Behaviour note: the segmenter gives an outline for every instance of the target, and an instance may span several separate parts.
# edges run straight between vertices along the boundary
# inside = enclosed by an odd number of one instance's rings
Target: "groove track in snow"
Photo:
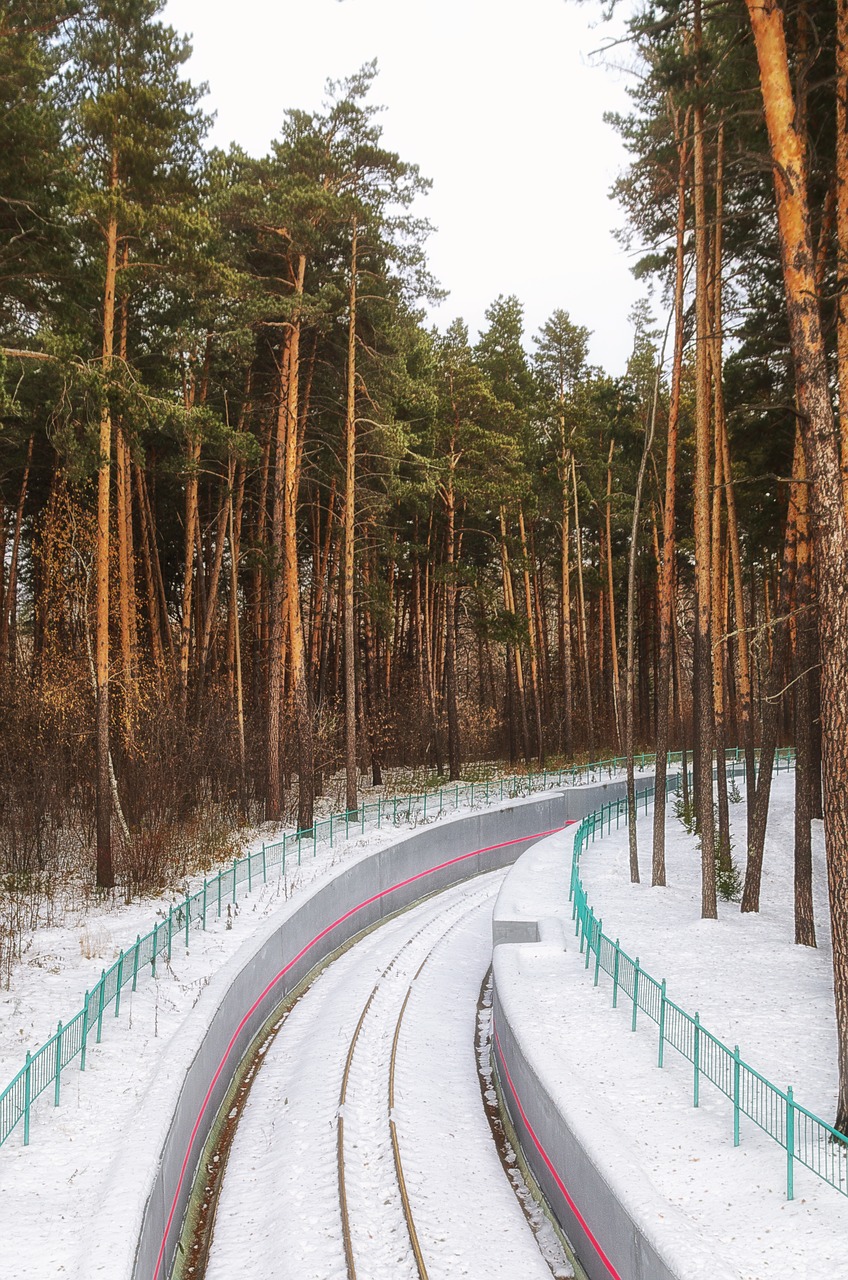
[[[359,1277],[369,1280],[418,1280],[394,1165],[389,1126],[388,1081],[392,1044],[401,1008],[417,969],[425,962],[411,992],[398,1039],[394,1117],[412,1211],[430,1280],[486,1276],[488,1280],[550,1280],[551,1275],[503,1170],[481,1102],[474,1043],[477,998],[491,955],[491,904],[504,875],[498,871],[446,891],[375,930],[330,966],[297,1004],[266,1054],[235,1136],[220,1196],[206,1279],[346,1280],[336,1153],[339,1099],[344,1066],[360,1015],[374,992],[351,1059],[344,1111],[345,1180],[352,1247]]]

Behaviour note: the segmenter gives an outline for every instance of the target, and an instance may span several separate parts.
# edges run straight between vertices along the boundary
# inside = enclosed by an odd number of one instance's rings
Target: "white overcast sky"
[[[623,216],[607,192],[626,159],[613,128],[603,122],[604,110],[627,110],[626,77],[589,55],[609,38],[611,27],[599,21],[599,0],[341,0],[168,0],[164,18],[194,39],[190,76],[209,83],[209,106],[217,112],[212,141],[224,148],[233,140],[253,154],[264,154],[290,106],[309,110],[320,106],[326,79],[345,77],[376,56],[380,68],[372,99],[384,107],[384,142],[434,182],[420,209],[438,228],[428,244],[431,267],[449,296],[432,314],[440,329],[462,315],[475,338],[489,303],[499,294],[516,294],[524,304],[528,333],[533,334],[555,308],[564,307],[575,321],[592,329],[591,358],[612,373],[622,372],[632,341],[627,314],[642,290],[630,274],[630,260],[611,235]]]

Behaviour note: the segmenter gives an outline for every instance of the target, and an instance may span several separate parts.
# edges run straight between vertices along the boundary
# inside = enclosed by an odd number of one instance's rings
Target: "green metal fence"
[[[592,967],[595,986],[602,971],[612,979],[612,1007],[624,998],[632,1008],[631,1027],[635,1032],[640,1011],[658,1026],[658,1066],[663,1067],[665,1049],[671,1047],[692,1065],[693,1106],[698,1107],[702,1081],[712,1083],[733,1105],[733,1145],[739,1145],[742,1117],[750,1120],[785,1150],[787,1199],[794,1198],[794,1163],[800,1163],[843,1194],[848,1196],[848,1144],[845,1137],[795,1100],[792,1088],[781,1090],[741,1058],[739,1047],[729,1048],[701,1024],[698,1013],[691,1015],[667,997],[665,980],[657,981],[621,948],[620,943],[603,932],[603,924],[589,904],[580,875],[581,857],[588,844],[597,840],[628,819],[626,798],[603,806],[583,819],[575,832],[570,894],[575,925],[587,971]],[[776,753],[775,771],[794,767],[794,752],[789,748]],[[654,795],[653,783],[636,793],[637,813]],[[727,765],[732,776],[740,769],[736,753]],[[667,792],[676,788],[679,779],[670,776],[666,783]]]
[[[329,847],[374,828],[424,824],[467,803],[473,808],[498,803],[554,788],[577,784],[593,776],[623,768],[626,759],[619,757],[579,766],[463,783],[362,804],[357,810],[331,815],[306,830],[289,833],[281,840],[255,850],[205,880],[200,888],[169,908],[168,915],[119,956],[91,990],[85,993],[81,1009],[66,1022],[59,1022],[56,1032],[35,1052],[27,1054],[24,1065],[0,1095],[0,1147],[22,1121],[24,1145],[29,1143],[31,1110],[36,1099],[52,1087],[54,1105],[60,1105],[63,1070],[78,1057],[80,1070],[85,1070],[87,1052],[92,1042],[99,1044],[109,1016],[120,1017],[122,995],[128,987],[135,992],[138,982],[156,976],[157,966],[170,959],[174,942],[189,948],[191,930],[206,930],[208,920],[220,918],[242,893],[268,881],[269,875],[284,876],[289,868],[317,855],[319,847]],[[653,755],[636,756],[637,765],[643,770],[654,762]]]

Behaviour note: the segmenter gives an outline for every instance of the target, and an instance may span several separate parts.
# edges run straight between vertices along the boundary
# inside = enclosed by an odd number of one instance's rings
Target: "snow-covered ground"
[[[785,1200],[786,1152],[743,1118],[740,1147],[733,1148],[731,1105],[704,1081],[700,1107],[692,1108],[692,1065],[667,1048],[663,1070],[657,1067],[657,1026],[642,1016],[634,1035],[626,996],[611,1008],[611,981],[603,975],[596,989],[576,945],[567,897],[573,833],[551,837],[525,856],[533,870],[514,884],[515,909],[563,916],[568,948],[503,947],[516,1030],[532,1044],[537,1065],[610,1180],[637,1208],[651,1237],[661,1242],[686,1276],[729,1274],[744,1280],[765,1280],[790,1275],[796,1280],[826,1280],[845,1273],[848,1250],[848,1204],[836,1190],[796,1165],[794,1201]],[[701,1018],[701,1023],[781,1088],[793,1085],[797,1102],[827,1119],[834,1113],[837,1084],[830,942],[821,822],[813,825],[817,950],[795,946],[793,916],[793,774],[775,777],[765,854],[760,914],[741,916],[737,903],[720,903],[718,923],[700,920],[700,861],[695,841],[670,812],[667,830],[668,888],[649,887],[652,813],[638,821],[643,884],[631,885],[625,828],[587,846],[580,869],[590,901],[608,936],[619,936],[623,948],[657,979],[667,979],[669,998]],[[744,872],[745,802],[731,806],[736,857]]]
[[[410,835],[413,828],[386,824],[331,848],[319,844],[316,858],[305,856],[300,868],[290,862],[284,879],[277,869],[219,921],[210,910],[207,931],[191,930],[188,951],[175,934],[170,966],[159,961],[156,978],[140,974],[136,993],[125,987],[119,1017],[107,1008],[100,1045],[91,1034],[85,1073],[76,1058],[62,1073],[60,1106],[54,1110],[52,1085],[33,1107],[30,1146],[23,1148],[21,1124],[0,1149],[0,1277],[4,1280],[40,1280],[59,1275],[65,1280],[87,1280],[87,1241],[79,1223],[95,1221],[117,1153],[127,1146],[141,1102],[167,1061],[169,1042],[198,1001],[213,974],[290,900],[351,860]],[[165,915],[172,899],[166,898],[87,911],[59,928],[39,930],[14,974],[10,991],[0,993],[0,1078],[3,1088],[21,1067],[26,1050],[36,1047],[81,1006],[83,993],[128,945]],[[445,809],[445,819],[471,811],[462,803],[457,811]]]
[[[376,930],[335,962],[295,1006],[265,1054],[236,1133],[219,1202],[206,1280],[273,1275],[281,1280],[341,1280],[348,1274],[342,1242],[337,1155],[337,1118],[345,1062],[363,1007],[369,1006],[356,1040],[344,1106],[344,1166],[352,1251],[358,1273],[375,1280],[405,1280],[417,1276],[399,1194],[390,1137],[388,1079],[393,1038],[407,992],[412,988],[399,1033],[393,1113],[412,1213],[428,1273],[436,1280],[485,1276],[495,1280],[550,1280],[550,1274],[498,1157],[483,1108],[474,1045],[478,996],[491,956],[491,905],[504,873],[496,872],[442,893]]]

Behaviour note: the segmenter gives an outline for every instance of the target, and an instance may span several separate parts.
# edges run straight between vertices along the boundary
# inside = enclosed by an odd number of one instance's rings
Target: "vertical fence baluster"
[[[237,859],[234,858],[232,872],[233,877],[232,898],[233,905],[236,903],[237,889]]]
[[[632,1031],[636,1031],[638,1006],[638,997],[640,966],[639,958],[637,957],[635,962],[634,971],[633,1000],[632,1023]]]
[[[265,841],[262,842],[262,858],[263,878],[263,882],[267,884],[267,872],[266,849]]]
[[[24,1130],[23,1143],[25,1147],[29,1144],[30,1128],[31,1086],[31,1053],[27,1051],[25,1065]]]
[[[135,946],[133,956],[133,968],[132,991],[136,991],[137,987],[138,969],[140,957],[140,944],[141,940],[139,933]]]
[[[189,948],[190,909],[190,897],[187,891],[185,901],[185,942],[186,950],[190,949]]]
[[[83,1006],[83,1013],[81,1039],[81,1061],[80,1066],[81,1072],[85,1070],[87,1046],[88,1017],[89,1003],[89,991],[86,989]]]
[[[619,939],[616,937],[615,946],[614,968],[613,979],[613,992],[612,1007],[617,1008],[617,1000],[619,981],[620,953],[620,946]]]
[[[60,1090],[62,1063],[62,1048],[63,1026],[60,1019],[57,1027],[56,1040],[55,1077],[54,1106],[58,1107],[60,1104]]]
[[[693,1053],[694,1075],[693,1105],[697,1108],[699,1105],[699,1096],[700,1086],[699,1082],[700,1066],[700,1023],[699,1014],[696,1012],[694,1016],[694,1046]]]
[[[119,1018],[122,985],[123,979],[123,973],[124,953],[122,949],[119,953],[117,975],[117,980],[115,1004],[115,1018]]]
[[[603,937],[602,920],[598,920],[596,932],[596,953],[594,979],[594,987],[598,986],[600,963],[602,941]]]
[[[97,1028],[96,1039],[96,1043],[101,1043],[102,1021],[104,1007],[105,987],[105,970],[103,970],[101,976],[99,987]]]
[[[154,922],[151,962],[151,978],[155,979],[156,975],[157,940],[158,922]]]
[[[202,908],[202,929],[206,931],[208,885],[206,877],[204,877],[203,887]]]
[[[666,1010],[666,980],[663,979],[661,985],[661,995],[659,1028],[658,1067],[663,1068],[664,1048],[664,1041]]]
[[[795,1110],[793,1090],[791,1086],[786,1089],[786,1138],[787,1160],[787,1200],[794,1200],[794,1157],[795,1135]]]
[[[740,1141],[740,1051],[737,1044],[734,1049],[733,1058],[733,1081],[734,1133],[734,1146],[738,1146]]]
[[[172,953],[173,923],[173,906],[169,907],[168,930],[168,961],[170,964]]]

